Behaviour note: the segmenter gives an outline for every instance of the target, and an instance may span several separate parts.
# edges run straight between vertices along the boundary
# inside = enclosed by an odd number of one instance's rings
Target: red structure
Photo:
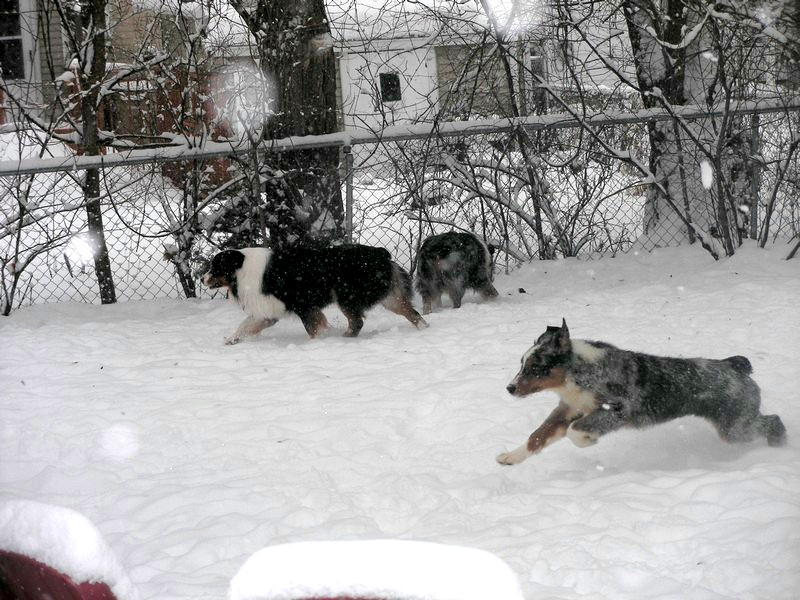
[[[68,576],[47,565],[27,556],[5,550],[0,550],[0,600],[40,600],[44,598],[51,598],[55,600],[116,600],[115,596],[107,584],[96,582],[75,582]]]

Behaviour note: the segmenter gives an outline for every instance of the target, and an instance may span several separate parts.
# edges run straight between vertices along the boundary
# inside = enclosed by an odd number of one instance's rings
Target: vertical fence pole
[[[759,213],[762,161],[760,156],[761,152],[760,127],[760,114],[755,112],[752,116],[751,127],[751,155],[759,158],[753,161],[753,172],[751,180],[752,191],[751,192],[752,200],[750,208],[749,220],[750,228],[750,239],[758,240],[759,225],[758,221]]]
[[[345,237],[348,242],[353,242],[353,166],[354,162],[352,152],[352,147],[348,145],[343,147],[344,159],[344,167],[345,171],[344,175],[345,183]]]

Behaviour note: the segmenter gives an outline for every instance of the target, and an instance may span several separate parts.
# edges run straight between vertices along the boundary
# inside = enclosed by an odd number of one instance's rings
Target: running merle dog
[[[606,343],[571,339],[565,322],[559,327],[549,327],[523,356],[521,368],[506,389],[513,395],[523,397],[540,391],[551,390],[559,396],[560,402],[540,427],[531,434],[525,445],[496,457],[499,464],[516,465],[566,435],[579,447],[595,444],[601,436],[624,427],[639,428],[690,415],[704,418],[714,425],[722,439],[729,442],[746,442],[763,436],[771,447],[783,445],[786,439],[785,427],[778,415],[761,415],[760,410],[760,389],[750,376],[753,367],[744,356],[734,356],[720,360],[699,358],[669,358],[622,350]]]

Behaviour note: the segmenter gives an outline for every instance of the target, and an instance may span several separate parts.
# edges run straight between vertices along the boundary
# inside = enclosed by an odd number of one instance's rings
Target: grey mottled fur
[[[785,443],[785,428],[778,415],[761,415],[760,410],[760,389],[750,375],[753,366],[743,355],[720,359],[662,357],[623,350],[602,342],[570,339],[565,321],[561,327],[548,327],[524,357],[522,367],[507,389],[513,395],[524,395],[545,389],[555,391],[561,398],[562,413],[550,415],[550,429],[555,430],[562,424],[564,431],[543,441],[542,436],[551,434],[549,430],[529,440],[527,455],[521,450],[497,458],[504,464],[515,464],[559,437],[567,434],[576,444],[587,445],[596,442],[600,436],[623,427],[643,427],[690,415],[701,417],[711,422],[725,441],[746,442],[763,436],[772,447]]]
[[[416,287],[423,300],[423,314],[429,314],[434,307],[441,307],[441,295],[446,292],[451,299],[454,308],[459,308],[466,290],[472,289],[481,294],[484,299],[496,298],[499,294],[492,284],[492,265],[491,252],[483,240],[473,233],[453,231],[430,236],[422,244],[417,255],[417,268]]]

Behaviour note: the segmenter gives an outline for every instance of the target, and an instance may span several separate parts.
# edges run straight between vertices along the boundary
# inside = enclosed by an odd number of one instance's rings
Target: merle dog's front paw
[[[508,466],[519,464],[530,456],[530,453],[524,445],[512,451],[500,454],[496,457],[496,461],[501,465]]]
[[[225,340],[224,344],[227,345],[235,345],[237,344],[241,341],[239,336],[234,335],[227,338]]]

